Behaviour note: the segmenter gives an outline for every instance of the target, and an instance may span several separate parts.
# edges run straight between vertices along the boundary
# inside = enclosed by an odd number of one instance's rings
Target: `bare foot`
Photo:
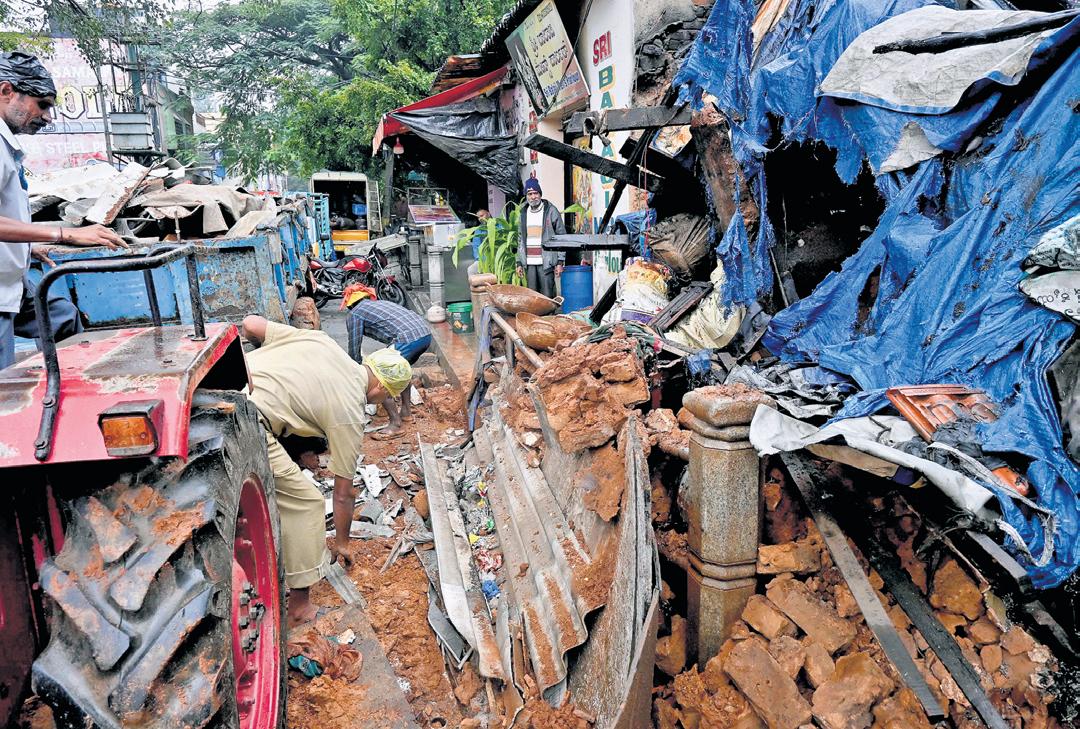
[[[301,625],[315,620],[318,616],[319,606],[309,602],[305,606],[294,609],[293,605],[289,605],[287,612],[287,624],[290,629],[295,628]]]

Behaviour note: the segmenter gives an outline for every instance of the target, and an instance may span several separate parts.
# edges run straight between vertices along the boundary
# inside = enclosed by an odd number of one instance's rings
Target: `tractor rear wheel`
[[[253,405],[236,392],[199,391],[190,417],[189,458],[79,465],[81,485],[54,484],[68,519],[63,548],[41,566],[40,581],[50,600],[50,642],[33,666],[33,689],[51,706],[59,727],[228,727],[232,729],[275,729],[284,726],[286,679],[283,569],[279,556],[280,529],[262,431]]]

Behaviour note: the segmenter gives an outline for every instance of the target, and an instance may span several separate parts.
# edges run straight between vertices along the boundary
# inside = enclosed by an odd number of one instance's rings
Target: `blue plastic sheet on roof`
[[[683,97],[697,103],[708,93],[731,124],[734,152],[757,203],[765,205],[764,157],[777,129],[782,142],[818,140],[837,150],[836,172],[851,183],[866,159],[875,168],[894,146],[903,125],[915,120],[944,154],[904,171],[875,178],[888,205],[872,234],[855,254],[808,297],[775,316],[763,342],[785,361],[814,363],[852,378],[862,390],[848,399],[838,418],[864,416],[888,406],[883,389],[904,384],[957,383],[984,389],[1002,407],[1000,420],[980,428],[981,445],[988,452],[1019,454],[1031,460],[1025,474],[1035,487],[1038,504],[1056,515],[1051,558],[1037,565],[1023,554],[1041,555],[1047,544],[1042,524],[1030,511],[1022,512],[1006,492],[998,492],[1001,513],[1026,545],[1010,544],[1039,588],[1058,585],[1080,565],[1079,469],[1064,452],[1057,410],[1044,373],[1075,334],[1073,323],[1031,302],[1018,290],[1022,259],[1043,233],[1080,212],[1080,22],[1074,21],[1042,42],[1018,86],[1008,89],[987,78],[971,87],[957,107],[946,113],[913,114],[860,103],[817,97],[816,90],[839,56],[860,33],[890,17],[930,3],[925,0],[868,1],[792,0],[784,17],[753,52],[750,33],[755,4],[741,0],[719,0],[676,80]],[[766,252],[774,231],[764,217],[753,242],[736,215],[716,251],[728,275],[728,297],[743,304],[772,288]],[[878,291],[867,319],[859,324],[860,297],[874,273],[879,275]],[[984,138],[974,151],[963,153],[978,134]]]

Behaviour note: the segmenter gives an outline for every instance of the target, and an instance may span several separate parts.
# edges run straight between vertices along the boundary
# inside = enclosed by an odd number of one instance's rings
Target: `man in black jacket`
[[[565,253],[545,250],[541,247],[554,235],[566,233],[562,217],[557,208],[542,197],[541,187],[534,177],[525,182],[526,204],[521,210],[519,225],[519,245],[517,255],[517,274],[525,276],[529,288],[549,297],[555,297],[555,277],[559,275],[565,262]]]

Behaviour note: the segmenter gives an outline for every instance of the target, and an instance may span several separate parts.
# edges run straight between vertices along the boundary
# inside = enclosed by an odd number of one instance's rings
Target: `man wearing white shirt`
[[[56,90],[48,72],[36,57],[19,52],[0,53],[0,144],[0,370],[14,363],[14,335],[33,337],[38,336],[33,306],[34,286],[25,278],[32,255],[48,263],[47,248],[31,246],[35,242],[91,246],[128,247],[114,231],[99,225],[77,228],[31,223],[26,177],[22,162],[24,155],[15,135],[36,133],[51,122]],[[74,304],[61,296],[50,296],[49,305],[55,337],[62,338],[82,330]]]

